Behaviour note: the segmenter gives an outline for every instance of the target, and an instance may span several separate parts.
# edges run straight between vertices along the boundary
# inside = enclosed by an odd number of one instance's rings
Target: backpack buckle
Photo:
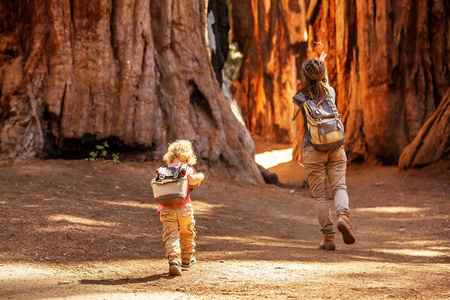
[[[322,119],[320,118],[318,118],[317,121],[320,125],[322,123]]]
[[[161,172],[160,174],[159,172],[159,178],[160,180],[164,180],[165,176],[165,174]]]

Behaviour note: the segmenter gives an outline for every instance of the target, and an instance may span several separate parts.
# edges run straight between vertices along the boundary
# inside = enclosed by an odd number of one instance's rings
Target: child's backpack
[[[307,129],[311,139],[311,143],[314,148],[321,151],[327,151],[335,149],[339,147],[345,143],[345,136],[344,129],[339,114],[335,105],[329,95],[318,105],[312,100],[305,98],[303,94],[299,93],[294,98],[293,102],[299,106],[300,108],[293,117],[294,121],[300,111],[302,102],[306,118]]]
[[[188,185],[187,172],[188,164],[182,164],[175,166],[164,166],[157,169],[157,174],[155,180],[153,184],[153,192],[155,200],[162,205],[167,206],[178,204],[182,204],[187,198],[189,192],[188,189]]]

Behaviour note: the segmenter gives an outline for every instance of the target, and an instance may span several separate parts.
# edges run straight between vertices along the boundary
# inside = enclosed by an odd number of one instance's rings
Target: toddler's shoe
[[[173,260],[169,262],[169,274],[172,276],[181,276],[182,274],[181,268],[179,263],[177,261]]]
[[[188,268],[192,265],[196,263],[196,259],[193,255],[191,258],[192,259],[187,259],[183,258],[182,261],[182,265],[180,265],[184,268]]]

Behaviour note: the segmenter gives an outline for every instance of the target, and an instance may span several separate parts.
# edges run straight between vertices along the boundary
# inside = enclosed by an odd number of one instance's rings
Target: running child
[[[194,256],[196,246],[194,239],[196,235],[194,213],[189,192],[187,197],[184,203],[170,206],[164,206],[159,203],[158,212],[163,228],[163,240],[166,251],[166,257],[169,263],[169,274],[173,276],[182,276],[181,267],[188,268],[197,261]],[[197,160],[190,141],[186,140],[177,140],[169,145],[167,152],[163,158],[164,162],[170,167],[182,164],[188,164],[187,173],[189,191],[196,185],[200,185],[205,175],[201,173],[196,173],[192,165],[196,164]],[[153,188],[155,180],[154,178],[151,183]]]

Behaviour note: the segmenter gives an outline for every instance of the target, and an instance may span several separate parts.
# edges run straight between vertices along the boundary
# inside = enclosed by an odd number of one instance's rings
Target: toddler
[[[160,220],[163,225],[163,240],[166,251],[166,257],[169,262],[169,274],[173,276],[178,276],[182,275],[181,267],[188,268],[197,261],[194,256],[195,250],[195,223],[190,196],[190,191],[195,185],[199,185],[204,178],[204,174],[195,172],[192,165],[196,164],[196,157],[192,148],[191,142],[187,140],[177,140],[169,145],[167,152],[163,158],[164,162],[169,166],[176,166],[184,163],[189,164],[187,169],[188,187],[188,195],[184,203],[170,206],[164,206],[159,203],[158,212],[160,216]],[[151,183],[153,188],[154,178]]]

